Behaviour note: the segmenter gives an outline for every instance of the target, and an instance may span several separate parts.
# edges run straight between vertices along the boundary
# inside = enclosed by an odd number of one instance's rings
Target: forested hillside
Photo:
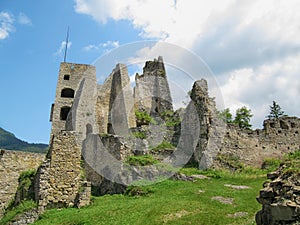
[[[3,149],[21,151],[31,152],[46,153],[47,151],[48,146],[49,145],[37,143],[39,144],[30,143],[23,141],[15,137],[15,135],[7,131],[0,127],[0,148]]]

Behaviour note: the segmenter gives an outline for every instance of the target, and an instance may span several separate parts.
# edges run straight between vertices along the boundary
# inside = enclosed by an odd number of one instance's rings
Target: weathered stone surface
[[[300,138],[299,134],[300,130],[300,119],[296,117],[291,117],[285,116],[278,119],[269,119],[265,120],[263,129],[249,130],[241,129],[234,125],[227,125],[225,136],[223,140],[223,144],[220,150],[220,154],[226,155],[227,154],[231,154],[238,157],[241,163],[256,167],[261,167],[265,158],[281,158],[284,154],[298,150],[300,147]],[[219,162],[215,162],[217,166]],[[277,177],[273,174],[271,176]]]
[[[136,104],[139,111],[145,111],[151,115],[158,115],[169,110],[169,111],[173,111],[172,100],[165,69],[162,57],[160,56],[157,60],[151,61],[147,61],[143,70],[143,75],[136,74],[135,80],[136,84],[134,91],[134,95]]]
[[[113,70],[109,104],[108,123],[108,133],[113,134],[121,135],[123,136],[127,136],[129,127],[135,126],[134,115],[134,111],[132,110],[134,106],[134,102],[132,90],[130,85],[130,81],[127,70],[126,66],[122,64],[117,64],[115,69]]]
[[[205,169],[211,167],[213,164],[213,162],[221,148],[223,143],[223,138],[225,134],[225,130],[226,126],[224,122],[217,116],[217,112],[214,100],[208,96],[208,88],[206,80],[202,79],[194,83],[193,88],[191,93],[191,97],[192,101],[189,103],[195,105],[198,114],[200,126],[200,132],[199,141],[196,150],[195,154],[195,159],[199,164],[199,169]]]
[[[300,193],[298,192],[298,188],[297,181],[298,183],[299,174],[297,173],[283,172],[283,166],[276,171],[278,178],[266,184],[264,188],[260,191],[260,195],[257,197],[257,201],[262,205],[262,210],[256,213],[256,223],[259,225],[263,225],[268,224],[272,225],[287,224],[295,224],[300,221],[300,202],[296,200],[300,198]]]
[[[21,173],[28,170],[36,170],[45,158],[44,154],[31,153],[16,151],[5,150],[1,150],[2,153],[0,157],[0,172],[1,176],[0,185],[0,218],[3,212],[8,205],[14,198],[18,185],[18,179]]]
[[[95,67],[90,65],[69,63],[63,62],[60,66],[59,74],[57,84],[55,102],[52,106],[50,118],[50,121],[52,121],[52,128],[51,133],[54,134],[61,131],[66,129],[66,123],[68,115],[73,104],[75,95],[78,95],[77,91],[81,88],[82,89],[83,84],[83,79],[87,79],[87,83],[91,84],[94,79],[94,85],[96,85]],[[87,98],[81,100],[88,101],[92,101],[92,99]],[[83,115],[77,115],[80,116],[88,116],[85,114]],[[93,93],[94,91],[90,92]]]
[[[51,141],[47,159],[38,170],[37,181],[35,186],[36,188],[36,200],[38,201],[39,211],[42,212],[45,208],[58,207],[65,207],[74,206],[76,203],[76,199],[81,186],[84,185],[81,170],[81,150],[77,142],[76,132],[62,131],[54,135]],[[90,194],[91,191],[85,190],[85,194]]]
[[[19,215],[10,222],[9,225],[26,225],[34,223],[38,218],[39,217],[39,213],[37,209],[34,209],[27,211],[20,215]]]

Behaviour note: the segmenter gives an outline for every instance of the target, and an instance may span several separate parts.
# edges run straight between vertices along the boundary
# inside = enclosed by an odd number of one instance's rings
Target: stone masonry
[[[157,60],[151,61],[147,61],[143,70],[143,75],[136,74],[135,78],[136,86],[134,90],[135,102],[137,104],[136,108],[140,111],[145,111],[154,116],[158,115],[163,112],[168,111],[173,111],[172,99],[167,79],[166,72],[163,61],[161,55]]]
[[[81,150],[77,143],[76,137],[77,133],[73,132],[62,131],[58,134],[54,135],[50,144],[50,148],[47,157],[47,159],[39,169],[38,174],[37,181],[35,185],[36,193],[36,198],[39,208],[39,212],[41,212],[46,208],[59,207],[67,207],[76,205],[76,200],[81,192],[86,192],[88,187],[90,187],[84,180],[84,173],[81,167]]]
[[[299,134],[300,130],[300,118],[284,116],[277,119],[266,119],[263,124],[263,129],[249,130],[241,129],[234,125],[228,125],[226,131],[221,149],[220,148],[219,154],[228,155],[232,155],[238,157],[244,164],[259,167],[262,165],[264,159],[273,157],[280,158],[286,153],[295,151],[300,149],[300,138]]]
[[[16,151],[5,150],[1,150],[0,159],[0,175],[1,173],[0,182],[0,218],[10,202],[13,201],[18,185],[18,179],[21,173],[28,170],[36,170],[40,165],[44,159],[46,155],[35,153],[31,153]]]

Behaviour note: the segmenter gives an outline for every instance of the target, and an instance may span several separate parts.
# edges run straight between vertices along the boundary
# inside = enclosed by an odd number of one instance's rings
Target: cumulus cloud
[[[226,107],[231,107],[233,112],[237,108],[245,105],[251,108],[255,116],[253,120],[255,125],[259,126],[268,112],[272,100],[276,100],[289,115],[295,114],[299,116],[299,104],[295,96],[299,96],[300,85],[296,75],[300,73],[300,40],[300,7],[299,0],[253,0],[249,1],[227,0],[220,1],[216,0],[167,0],[163,1],[155,0],[126,0],[122,1],[112,0],[75,0],[75,12],[86,14],[101,23],[105,23],[109,20],[127,20],[140,30],[140,35],[145,38],[154,38],[181,46],[191,50],[202,57],[216,75]],[[151,55],[151,49],[157,48],[153,46],[139,53],[146,55]]]
[[[0,40],[2,40],[8,38],[11,32],[13,32],[15,29],[13,25],[14,21],[14,16],[11,14],[7,12],[2,11],[1,13],[0,11]]]
[[[299,78],[300,70],[299,64],[300,54],[299,55],[288,57],[281,62],[277,62],[270,64],[263,65],[253,68],[245,68],[232,71],[222,75],[225,81],[223,83],[220,87],[225,103],[225,107],[229,107],[233,114],[236,109],[245,105],[251,109],[254,115],[253,120],[254,127],[260,127],[262,124],[262,119],[266,118],[269,112],[269,107],[274,99],[288,115],[299,115],[299,101],[297,96],[300,96],[300,82]]]

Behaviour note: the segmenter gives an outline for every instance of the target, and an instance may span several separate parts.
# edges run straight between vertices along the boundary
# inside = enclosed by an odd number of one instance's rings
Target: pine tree
[[[275,118],[279,118],[279,117],[284,115],[284,111],[282,111],[280,106],[278,106],[280,105],[275,102],[277,101],[273,101],[272,107],[271,105],[270,108],[270,113],[267,117],[270,119]]]

